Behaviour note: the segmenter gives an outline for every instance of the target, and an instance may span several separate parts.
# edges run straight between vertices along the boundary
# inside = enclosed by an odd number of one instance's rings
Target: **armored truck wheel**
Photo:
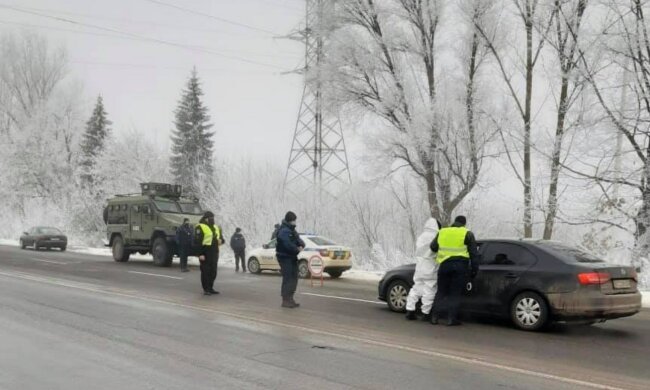
[[[117,236],[113,238],[112,247],[112,251],[113,257],[116,262],[124,262],[128,261],[130,256],[130,252],[126,250],[123,238],[121,236]]]
[[[171,266],[173,258],[173,254],[172,249],[163,237],[157,237],[154,241],[152,247],[152,253],[155,266],[166,267]]]

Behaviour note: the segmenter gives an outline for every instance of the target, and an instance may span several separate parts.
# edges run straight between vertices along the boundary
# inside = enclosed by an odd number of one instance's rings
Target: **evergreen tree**
[[[87,122],[85,132],[81,144],[82,157],[81,161],[82,169],[82,179],[89,184],[93,181],[93,177],[92,172],[96,162],[97,157],[101,154],[104,149],[106,140],[110,133],[110,126],[112,122],[108,120],[101,95],[99,95],[91,117]]]
[[[213,137],[214,133],[209,131],[213,125],[209,123],[210,117],[207,112],[207,108],[202,103],[203,92],[197,75],[196,68],[194,68],[183,92],[175,114],[175,129],[172,133],[172,144],[171,171],[177,183],[183,185],[189,192],[200,193],[213,182]]]

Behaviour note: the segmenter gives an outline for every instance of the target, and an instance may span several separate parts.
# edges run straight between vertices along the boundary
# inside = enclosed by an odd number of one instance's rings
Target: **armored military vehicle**
[[[131,254],[136,253],[144,254],[151,253],[155,264],[162,267],[171,266],[173,257],[177,252],[175,241],[176,230],[182,223],[184,218],[188,218],[193,226],[198,223],[203,211],[198,199],[194,198],[183,197],[182,186],[162,183],[141,183],[141,193],[133,194],[117,195],[109,199],[103,215],[107,228],[108,247],[111,247],[114,260],[118,262],[127,262]]]

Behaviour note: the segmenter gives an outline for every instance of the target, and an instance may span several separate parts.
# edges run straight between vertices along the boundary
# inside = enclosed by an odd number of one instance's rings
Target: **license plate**
[[[620,280],[613,280],[613,284],[615,289],[624,289],[631,288],[632,286],[632,284],[630,280],[628,279],[624,279]]]

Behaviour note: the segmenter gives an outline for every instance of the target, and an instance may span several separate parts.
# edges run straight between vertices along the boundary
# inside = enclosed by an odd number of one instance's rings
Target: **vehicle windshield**
[[[59,230],[55,228],[47,227],[41,227],[36,229],[38,234],[49,235],[62,235],[63,233]]]
[[[180,209],[177,203],[174,201],[155,200],[154,202],[158,210],[162,212],[175,213],[180,213]]]
[[[197,203],[186,203],[180,202],[179,205],[181,209],[181,211],[185,214],[199,215],[203,214],[202,207]]]
[[[323,237],[317,236],[311,236],[307,238],[316,245],[323,246],[336,245],[335,243]]]
[[[605,261],[583,250],[560,243],[552,242],[546,242],[538,244],[543,248],[554,254],[564,260],[570,263],[605,263]]]

